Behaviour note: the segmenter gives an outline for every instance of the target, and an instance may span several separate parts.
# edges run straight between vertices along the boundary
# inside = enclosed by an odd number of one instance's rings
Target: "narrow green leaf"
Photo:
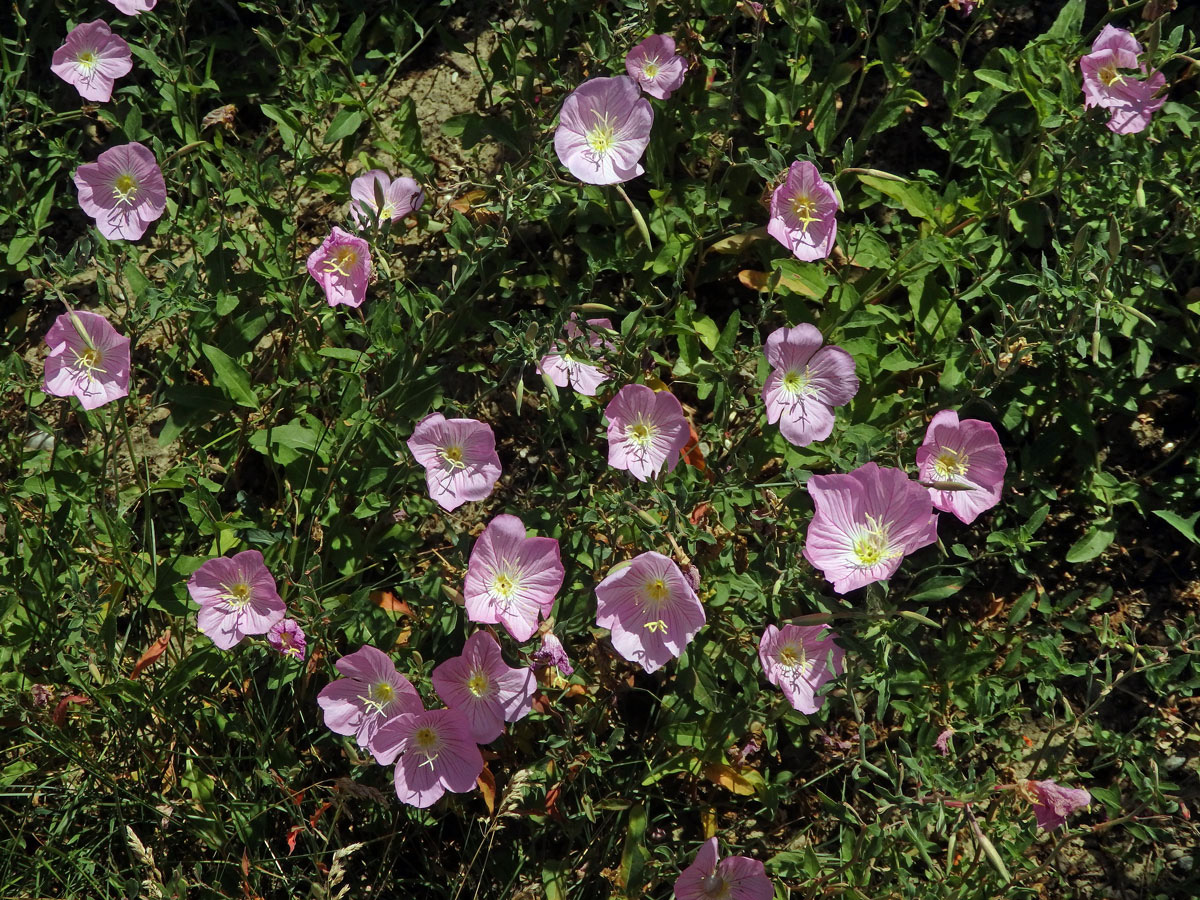
[[[201,350],[213,367],[215,376],[214,382],[228,397],[241,406],[258,410],[259,405],[251,385],[249,375],[239,363],[218,348],[204,343]]]

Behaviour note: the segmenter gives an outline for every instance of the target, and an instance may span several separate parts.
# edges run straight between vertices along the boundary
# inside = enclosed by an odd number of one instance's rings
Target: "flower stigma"
[[[83,71],[84,74],[90,76],[98,63],[98,57],[95,51],[90,49],[86,49],[79,52],[76,57],[76,62]]]
[[[804,395],[809,392],[811,377],[807,366],[802,371],[792,370],[787,371],[783,377],[781,383],[783,390],[794,397]]]
[[[490,680],[485,672],[481,669],[475,669],[471,674],[467,682],[467,687],[471,694],[476,697],[480,697],[489,693],[490,687]]]
[[[349,269],[358,263],[358,253],[354,248],[347,246],[341,246],[336,249],[333,254],[324,261],[324,268],[327,273],[335,272],[346,278],[350,277]]]
[[[904,555],[900,550],[892,547],[888,533],[888,526],[867,514],[867,525],[861,528],[852,545],[852,552],[859,567],[870,568],[890,559]]]
[[[597,158],[602,158],[614,149],[617,143],[614,125],[607,114],[597,116],[596,122],[591,129],[587,131],[585,138],[589,148]]]
[[[816,200],[807,193],[801,193],[791,199],[791,208],[792,212],[800,222],[803,228],[807,229],[810,224],[818,220]]]
[[[231,608],[238,610],[244,609],[251,602],[252,596],[250,585],[242,580],[226,586],[226,598]]]
[[[137,181],[131,173],[127,172],[123,172],[115,178],[113,184],[113,190],[114,200],[120,203],[132,204],[136,198],[138,187]]]
[[[957,476],[965,476],[968,470],[969,456],[965,453],[950,448],[942,447],[934,462],[934,470],[940,480],[951,480]]]
[[[645,450],[649,448],[658,430],[656,426],[643,415],[639,415],[626,430],[626,435],[638,448]]]

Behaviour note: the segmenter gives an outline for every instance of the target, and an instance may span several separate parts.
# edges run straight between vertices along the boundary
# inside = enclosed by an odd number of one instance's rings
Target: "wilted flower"
[[[1085,789],[1074,789],[1061,786],[1052,780],[1036,781],[1024,780],[1020,785],[1021,792],[1033,807],[1038,827],[1047,830],[1052,830],[1065,824],[1067,816],[1088,806],[1091,800],[1090,793]]]
[[[939,754],[945,757],[949,755],[950,751],[949,741],[955,732],[953,728],[948,727],[939,734],[934,743]]]
[[[306,636],[302,628],[296,620],[289,618],[284,618],[271,627],[267,634],[268,643],[284,656],[289,656],[297,660],[304,660],[306,652]]]
[[[358,745],[363,748],[371,747],[372,740],[383,725],[401,715],[423,711],[423,704],[418,693],[409,680],[398,672],[389,656],[375,647],[366,644],[358,650],[339,659],[335,667],[343,677],[328,684],[318,695],[318,703],[322,709],[326,726],[336,734],[355,735]]]
[[[492,428],[484,422],[467,418],[446,419],[441,413],[431,413],[417,424],[406,444],[417,460],[425,469],[427,486],[431,498],[449,512],[466,502],[481,500],[490,494],[502,471]]]
[[[759,647],[759,659],[768,680],[779,687],[790,704],[799,711],[807,715],[815,713],[824,700],[815,695],[822,685],[843,671],[844,650],[834,642],[835,635],[823,625],[801,626],[788,624],[781,629],[769,624],[763,633]]]
[[[343,304],[357,308],[364,302],[371,273],[371,256],[368,242],[335,226],[322,244],[310,254],[307,260],[307,271],[323,288],[329,306]]]
[[[693,863],[682,872],[674,883],[674,893],[677,900],[772,900],[774,893],[772,881],[766,874],[762,862],[743,856],[734,856],[718,859],[718,838],[712,837],[701,846]]]
[[[367,225],[389,221],[398,221],[421,207],[425,198],[424,191],[414,179],[407,177],[392,178],[382,170],[372,169],[352,180],[350,192],[353,199],[351,206],[351,216],[359,225]]]
[[[882,468],[871,461],[850,473],[810,477],[807,487],[817,509],[808,529],[803,553],[811,564],[822,571],[837,593],[844,593],[870,583],[891,578],[906,555],[937,540],[936,517],[928,491],[895,468]]]
[[[131,52],[127,43],[121,38],[113,34],[108,24],[101,19],[92,22],[78,24],[68,35],[64,43],[53,53],[51,70],[65,81],[75,87],[82,98],[93,101],[106,102],[110,100],[115,79],[128,74],[132,68]]]
[[[210,558],[194,572],[187,583],[188,593],[199,604],[198,627],[220,649],[229,650],[248,635],[265,634],[286,615],[286,608],[277,591],[275,582],[259,550],[248,550],[229,557]]]
[[[563,644],[552,632],[547,632],[542,635],[541,646],[529,656],[536,670],[553,666],[557,669],[561,676],[565,678],[570,676],[574,670]]]
[[[472,739],[478,743],[489,743],[503,732],[505,722],[517,721],[529,713],[537,683],[530,668],[510,668],[503,660],[500,647],[495,638],[486,631],[477,631],[467,639],[461,655],[442,662],[432,672],[432,683],[437,694],[448,707],[462,711],[469,721]]]
[[[644,173],[640,160],[649,142],[653,113],[649,102],[642,97],[635,81],[627,76],[593,78],[585,82],[564,101],[554,139],[555,149],[560,160],[579,180],[593,184],[611,184],[624,182]]]
[[[471,734],[471,727],[464,713],[455,709],[440,709],[403,714],[383,725],[376,734],[371,746],[372,753],[382,766],[396,761],[394,781],[397,796],[402,802],[421,808],[431,806],[448,790],[459,794],[474,788],[483,768],[483,759]]]
[[[600,384],[610,379],[602,366],[577,359],[570,345],[555,341],[549,354],[543,357],[537,366],[538,374],[544,374],[558,387],[566,387],[569,383],[580,393],[591,396],[595,395]],[[606,318],[586,319],[589,333],[589,343],[592,348],[613,347],[612,342],[602,340],[599,330],[612,330],[611,321]],[[577,323],[577,317],[573,312],[570,319],[565,325],[564,330],[569,341],[577,341],[582,338],[583,332]]]
[[[948,5],[952,8],[960,12],[964,15],[969,15],[974,11],[976,4],[976,0],[948,0]]]
[[[151,10],[155,7],[157,0],[109,0],[109,2],[121,12],[127,15],[133,16],[137,16],[144,12]]]
[[[488,624],[501,623],[518,642],[528,640],[537,630],[539,616],[548,617],[565,576],[558,540],[546,537],[527,537],[525,527],[518,517],[506,514],[495,517],[478,538],[472,550],[464,587],[465,608],[470,621]]]
[[[100,154],[95,163],[80,165],[73,176],[78,192],[80,206],[84,212],[95,220],[96,227],[104,237],[111,239],[136,240],[142,236],[149,224],[162,216],[166,203],[165,180],[152,152],[140,143],[135,142],[108,149]]]
[[[983,421],[971,419],[959,420],[957,413],[951,410],[942,410],[931,420],[922,444],[916,453],[919,481],[929,489],[934,508],[953,514],[965,523],[971,523],[981,513],[999,503],[1007,462],[994,427]]]
[[[93,409],[111,401],[128,395],[130,379],[130,339],[119,334],[104,317],[96,313],[72,310],[58,316],[45,336],[50,351],[45,363],[43,390],[47,393],[59,397],[76,396],[85,409]]]
[[[856,394],[859,386],[854,360],[848,352],[837,346],[822,346],[823,339],[817,328],[809,324],[802,324],[792,328],[781,327],[768,336],[764,351],[772,370],[763,386],[762,393],[769,423],[779,422],[781,434],[792,443],[801,447],[826,438],[832,433],[834,422],[833,407],[844,405]]]
[[[677,565],[669,558],[652,550],[634,558],[629,564],[611,572],[595,589],[598,602],[597,623],[599,627],[610,629],[613,646],[624,659],[640,664],[646,672],[652,673],[673,658],[678,658],[706,620],[705,613],[696,593],[690,586]]]
[[[632,384],[624,386],[607,405],[604,412],[608,420],[607,435],[609,444],[608,461],[614,468],[627,470],[638,480],[645,481],[657,474],[665,462],[668,471],[673,471],[689,438],[688,424],[679,401],[667,390],[657,392],[644,385]]]
[[[1138,69],[1143,76],[1147,72],[1145,64],[1139,66],[1138,57],[1143,51],[1142,45],[1126,30],[1107,24],[1094,41],[1091,52],[1080,60],[1085,98],[1085,108],[1098,107],[1110,110],[1110,119],[1106,127],[1118,134],[1138,133],[1148,126],[1151,116],[1164,104],[1165,98],[1155,96],[1165,84],[1165,77],[1157,70],[1144,80],[1135,77],[1130,73],[1122,73],[1121,69]]]
[[[836,196],[831,186],[822,180],[816,166],[806,161],[797,161],[790,166],[786,180],[773,191],[770,207],[770,216],[767,231],[802,261],[810,261],[827,257],[832,250],[837,232],[836,213],[839,207]]]
[[[647,38],[630,50],[625,59],[625,65],[628,75],[634,79],[646,93],[658,99],[668,100],[671,93],[679,88],[684,81],[687,65],[684,58],[675,54],[676,47],[674,39],[667,35],[654,35]]]

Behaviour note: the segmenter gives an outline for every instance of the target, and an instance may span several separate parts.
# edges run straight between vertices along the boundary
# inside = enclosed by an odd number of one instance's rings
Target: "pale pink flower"
[[[610,629],[613,646],[623,658],[641,665],[646,672],[653,672],[673,658],[678,658],[707,618],[698,597],[674,561],[653,550],[638,555],[627,565],[610,572],[594,590],[598,600],[597,621],[598,627]]]
[[[352,180],[350,192],[352,197],[351,216],[358,225],[381,224],[386,221],[398,221],[421,207],[425,198],[424,191],[414,179],[407,177],[392,178],[382,170],[372,169]]]
[[[790,704],[799,711],[807,715],[815,713],[822,704],[824,698],[815,696],[820,687],[843,671],[844,650],[834,642],[835,635],[823,625],[801,626],[789,624],[780,629],[773,625],[767,625],[760,641],[759,659],[768,680],[779,687]]]
[[[471,726],[464,713],[455,709],[437,709],[400,715],[383,725],[376,734],[371,746],[372,753],[382,766],[396,761],[394,783],[397,796],[402,802],[421,808],[432,806],[447,790],[462,794],[475,787],[484,765],[479,749],[471,735]]]
[[[163,175],[152,152],[140,143],[135,142],[110,148],[99,155],[95,163],[80,165],[72,177],[77,187],[80,207],[93,219],[99,232],[108,239],[137,240],[143,235],[149,224],[161,217],[166,208],[166,190]]]
[[[285,618],[272,626],[267,635],[268,643],[282,655],[291,657],[297,660],[304,660],[306,653],[306,636],[302,628],[296,620],[289,618]]]
[[[693,863],[682,872],[673,885],[675,900],[771,900],[774,896],[774,887],[761,862],[742,856],[733,856],[720,859],[717,838],[713,837],[701,845]]]
[[[653,113],[650,103],[642,97],[635,81],[627,76],[593,78],[585,82],[564,101],[554,139],[555,150],[562,164],[581,181],[593,184],[611,184],[625,182],[645,172],[640,160],[649,142]]]
[[[417,460],[425,469],[427,486],[430,496],[443,508],[451,512],[466,502],[480,500],[490,495],[502,471],[492,428],[484,422],[467,418],[446,419],[441,413],[431,413],[417,424],[406,444]]]
[[[355,735],[358,745],[363,748],[371,748],[372,740],[383,725],[404,714],[423,712],[423,704],[418,693],[409,680],[397,671],[390,657],[375,647],[365,645],[358,650],[339,659],[335,667],[343,677],[328,684],[320,692],[317,698],[327,727],[336,734]]]
[[[121,12],[130,16],[137,16],[144,12],[151,10],[155,7],[157,0],[109,0],[109,2]]]
[[[488,624],[502,623],[511,636],[519,641],[527,641],[537,631],[539,617],[549,617],[557,592],[562,586],[565,575],[558,541],[548,537],[527,537],[525,527],[518,517],[506,514],[495,517],[482,532],[472,549],[464,587],[465,608],[470,621]]]
[[[529,656],[534,667],[538,671],[544,668],[554,666],[564,678],[569,677],[574,671],[565,648],[559,639],[551,632],[547,632],[542,635],[541,646]]]
[[[1142,45],[1127,31],[1107,24],[1094,41],[1090,53],[1082,57],[1080,62],[1085,98],[1085,108],[1098,107],[1110,110],[1110,119],[1106,127],[1118,134],[1138,133],[1147,127],[1153,114],[1164,104],[1166,98],[1156,96],[1166,84],[1162,72],[1156,71],[1143,80],[1130,73],[1120,71],[1134,69],[1144,76],[1147,70],[1144,64],[1139,65],[1138,58],[1143,51]]]
[[[1061,786],[1052,780],[1036,781],[1025,780],[1021,784],[1021,791],[1034,809],[1037,826],[1045,830],[1052,830],[1065,824],[1068,816],[1088,806],[1091,800],[1090,793],[1085,789],[1074,789]]]
[[[676,55],[675,39],[667,35],[654,35],[647,38],[630,50],[625,59],[625,65],[628,75],[633,78],[646,93],[658,99],[665,100],[684,83],[687,65],[683,57]]]
[[[108,24],[101,19],[92,22],[79,24],[69,33],[64,43],[53,53],[51,71],[76,88],[81,97],[86,100],[105,102],[111,99],[114,80],[129,73],[132,68],[131,52],[127,43],[121,38],[113,34]]]
[[[487,631],[477,631],[467,639],[461,655],[442,662],[433,670],[431,678],[435,691],[448,707],[462,711],[470,722],[472,740],[481,744],[491,742],[503,732],[505,723],[519,720],[530,712],[536,687],[533,671],[529,668],[512,668],[505,664],[497,640]]]
[[[837,229],[836,214],[839,208],[837,197],[831,186],[822,180],[816,166],[807,161],[797,161],[790,166],[786,179],[772,194],[768,232],[802,261],[811,261],[827,257],[833,248]]]
[[[583,333],[578,324],[576,316],[573,312],[570,319],[565,325],[564,330],[570,343],[555,342],[548,354],[542,358],[537,366],[538,373],[546,375],[558,387],[566,387],[569,383],[580,393],[591,396],[595,395],[599,386],[610,377],[601,365],[583,361],[574,346],[580,344]],[[606,318],[586,319],[589,335],[588,345],[593,348],[612,348],[613,344],[601,337],[601,330],[612,331],[611,321]]]
[[[186,587],[192,599],[199,604],[198,627],[220,649],[229,650],[246,636],[265,634],[286,615],[286,608],[277,591],[275,582],[259,550],[248,550],[229,557],[218,557],[207,560],[190,577]]]
[[[1007,461],[995,430],[989,423],[973,419],[959,420],[957,413],[951,410],[942,410],[931,420],[921,447],[916,451],[916,462],[919,472],[918,480],[928,488],[934,508],[953,514],[968,525],[982,512],[995,506],[1000,500]]]
[[[371,256],[368,242],[335,226],[322,244],[310,254],[307,260],[307,271],[323,288],[329,307],[342,304],[357,308],[364,302],[371,273]]]
[[[668,471],[673,471],[689,438],[688,424],[679,401],[667,390],[656,392],[645,385],[631,384],[622,388],[606,406],[604,414],[607,419],[608,463],[615,468],[628,470],[638,480],[645,481],[657,474],[665,463]]]
[[[809,477],[807,487],[817,510],[808,528],[803,554],[812,565],[821,570],[836,592],[842,594],[864,585],[891,578],[906,555],[937,540],[937,520],[928,491],[896,468],[882,468],[871,461],[848,474],[816,475]]]
[[[830,436],[834,424],[833,407],[844,405],[856,394],[859,386],[854,360],[848,352],[837,346],[822,346],[823,339],[817,328],[808,323],[791,328],[781,327],[768,336],[764,351],[772,370],[763,386],[762,393],[769,423],[779,422],[781,434],[791,443],[802,447]]]
[[[1121,134],[1139,133],[1149,126],[1151,118],[1165,103],[1166,96],[1157,96],[1165,85],[1165,76],[1159,71],[1155,71],[1145,81],[1131,80],[1112,88],[1114,94],[1121,99],[1122,105],[1109,108],[1110,119],[1106,126],[1115,133]]]
[[[948,727],[939,734],[934,743],[937,750],[943,757],[948,756],[950,752],[950,747],[949,742],[955,732],[953,728]]]
[[[121,335],[100,314],[84,311],[69,311],[58,316],[45,336],[50,351],[45,363],[43,390],[48,394],[61,397],[76,396],[84,408],[89,410],[128,395],[130,379],[130,339]]]

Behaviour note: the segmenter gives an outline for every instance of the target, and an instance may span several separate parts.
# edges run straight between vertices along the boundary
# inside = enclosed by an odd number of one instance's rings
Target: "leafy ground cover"
[[[2,25],[0,279],[3,307],[0,601],[0,894],[24,897],[665,897],[706,840],[763,864],[776,897],[1195,897],[1200,577],[1197,567],[1200,257],[1197,8],[1168,0],[985,2],[969,12],[927,0],[740,2],[558,3],[161,3],[134,18],[101,0],[17,4]],[[431,709],[440,706],[432,674],[482,628],[496,637],[509,666],[528,666],[540,642],[468,620],[464,582],[478,536],[502,513],[559,544],[565,577],[549,619],[574,666],[568,677],[542,666],[530,712],[485,746],[478,785],[420,809],[397,799],[392,772],[353,737],[332,733],[318,699],[342,658],[366,644],[383,650]],[[1008,461],[1000,502],[969,524],[940,513],[936,541],[911,552],[891,577],[841,594],[804,556],[818,480],[874,463],[915,476],[929,420],[944,409],[992,426]],[[584,184],[561,163],[553,141],[564,101],[589,78],[625,75],[625,54],[652,34],[671,35],[688,66],[681,87],[658,100],[640,175],[617,185]],[[653,671],[625,659],[597,618],[597,585],[649,550],[692,577],[706,621],[679,655]],[[767,335],[805,323],[852,356],[859,387],[824,439],[797,447],[766,419]],[[254,635],[224,651],[200,630],[190,582],[211,559],[258,550],[308,643],[301,661]],[[129,395],[92,409],[46,391],[47,332],[67,309],[101,314],[132,343]],[[165,210],[138,240],[106,239],[81,207],[73,174],[109,149],[137,141],[151,151],[165,178]],[[489,424],[502,470],[491,492],[449,511],[434,500],[407,442],[429,413]],[[624,385],[671,391],[693,439],[649,480],[609,465],[605,407]],[[1085,109],[1080,61],[1109,24],[1131,32],[1143,49],[1129,82],[1164,73],[1165,101],[1142,131],[1113,133],[1108,108]],[[791,622],[832,628],[845,659],[808,714],[766,678],[757,650],[764,628]],[[837,194],[837,241],[818,259],[801,260],[767,231],[772,194],[794,162],[809,161]],[[129,46],[133,63],[106,100],[87,100],[49,68],[71,28],[102,17]],[[362,306],[331,306],[305,263],[336,226],[369,240],[373,275]],[[371,168],[416,179],[426,195],[420,209],[381,228],[350,215],[350,182]],[[550,382],[537,368],[555,346],[608,367],[595,397]],[[1033,781],[1087,790],[1091,802],[1054,830],[1037,827]],[[572,316],[610,321],[595,343],[563,337]]]

